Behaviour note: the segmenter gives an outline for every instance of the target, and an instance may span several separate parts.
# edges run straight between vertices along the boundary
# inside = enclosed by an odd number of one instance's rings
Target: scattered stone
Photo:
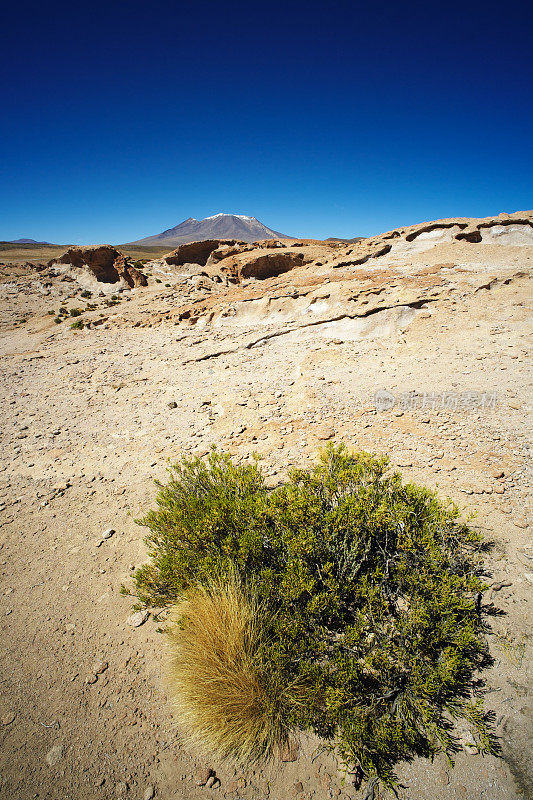
[[[85,682],[87,685],[91,685],[96,683],[98,678],[96,674],[93,674],[86,677]]]
[[[209,788],[218,788],[220,785],[220,781],[215,775],[211,775],[208,779],[205,785]]]
[[[178,405],[176,401],[170,401],[167,405],[169,409],[173,409],[177,408],[177,404]]]
[[[504,477],[505,475],[504,471],[500,470],[499,470],[492,472],[492,477],[496,479],[499,479]]]
[[[155,795],[155,791],[154,787],[150,785],[151,786],[147,786],[144,792],[143,796],[143,800],[151,800],[153,799]]]
[[[294,784],[292,792],[293,796],[295,796],[303,792],[304,788],[302,783],[303,782],[299,781]]]
[[[102,539],[105,540],[110,538],[114,535],[116,531],[111,528],[106,530],[102,533]]]
[[[129,625],[133,627],[138,627],[144,624],[150,616],[150,612],[147,610],[144,610],[133,613],[126,620]]]
[[[335,435],[335,430],[331,427],[326,427],[317,431],[317,438],[320,440],[327,440],[332,439]]]
[[[3,716],[1,720],[2,724],[6,726],[11,724],[15,719],[15,713],[11,712],[6,712]]]
[[[205,786],[210,778],[215,776],[215,772],[210,768],[206,768],[198,773],[196,783],[197,786]]]
[[[109,666],[108,662],[106,661],[101,660],[96,662],[92,665],[92,670],[95,675],[97,675],[101,674],[107,670]]]
[[[50,766],[54,766],[62,759],[64,752],[63,745],[56,744],[49,750],[45,757],[46,763]]]

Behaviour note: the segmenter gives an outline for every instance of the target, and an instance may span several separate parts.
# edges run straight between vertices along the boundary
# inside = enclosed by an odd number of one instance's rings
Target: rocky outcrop
[[[93,274],[99,282],[108,283],[115,283],[119,281],[120,277],[114,265],[116,260],[121,256],[120,252],[110,245],[101,245],[103,246],[83,247],[70,247],[63,255],[48,262],[48,267],[52,267],[59,264],[69,265],[79,268],[88,268]]]
[[[48,267],[53,268],[63,264],[67,272],[70,267],[71,277],[79,278],[88,277],[95,279],[98,283],[109,284],[122,284],[124,288],[128,287],[133,288],[147,285],[146,276],[134,266],[132,262],[115,248],[109,245],[89,247],[71,247],[63,255],[48,262]]]
[[[251,278],[263,280],[281,275],[295,268],[303,266],[306,262],[304,253],[292,251],[282,253],[278,252],[262,253],[256,249],[250,253],[242,253],[232,257],[227,257],[214,266],[217,272],[229,281],[239,283],[242,279]]]
[[[206,266],[211,266],[218,263],[224,259],[238,254],[242,252],[253,250],[253,245],[248,245],[240,242],[233,245],[223,244],[211,253],[206,263]]]
[[[477,227],[473,226],[468,226],[468,227],[459,232],[455,235],[455,239],[459,241],[463,240],[472,243],[480,243],[482,240],[481,232]]]
[[[165,260],[168,265],[181,265],[189,263],[193,263],[205,266],[211,254],[222,246],[226,246],[245,245],[247,243],[236,240],[204,240],[181,245],[165,257]]]
[[[147,286],[147,277],[139,270],[124,256],[120,255],[115,261],[113,265],[120,278],[121,278],[132,288]]]

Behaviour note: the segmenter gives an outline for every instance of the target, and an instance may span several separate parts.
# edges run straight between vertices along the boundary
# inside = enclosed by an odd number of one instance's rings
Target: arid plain
[[[487,558],[489,588],[482,600],[503,612],[492,618],[488,640],[495,664],[487,674],[486,706],[494,710],[503,758],[481,757],[466,734],[454,770],[441,758],[401,766],[403,795],[411,800],[516,800],[533,792],[532,634],[533,548],[529,532],[531,400],[530,344],[533,213],[523,212],[480,220],[447,220],[400,229],[356,243],[272,240],[256,244],[218,243],[196,263],[194,252],[165,260],[160,252],[131,251],[113,280],[86,261],[40,264],[60,253],[0,254],[0,356],[2,360],[2,472],[0,476],[0,617],[2,621],[0,796],[14,800],[109,800],[116,797],[186,799],[218,797],[246,800],[362,797],[317,740],[303,737],[297,760],[241,773],[191,751],[166,698],[161,668],[165,644],[156,612],[136,628],[131,624],[132,600],[119,592],[146,557],[142,529],[134,521],[154,503],[154,478],[164,479],[167,465],[185,453],[206,454],[213,443],[245,462],[256,452],[272,485],[281,480],[291,465],[308,465],[327,440],[387,455],[404,475],[453,498],[495,545]],[[199,785],[207,768],[217,773],[214,786]],[[146,276],[144,287],[132,269]]]

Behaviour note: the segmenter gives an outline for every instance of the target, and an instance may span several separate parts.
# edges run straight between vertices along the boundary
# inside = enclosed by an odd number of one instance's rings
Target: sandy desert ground
[[[154,478],[164,479],[167,464],[184,453],[206,454],[213,443],[246,461],[256,451],[272,484],[280,480],[290,465],[306,465],[329,439],[388,455],[405,476],[438,489],[477,516],[475,523],[495,545],[487,560],[491,587],[482,599],[505,612],[491,620],[490,648],[496,663],[487,675],[486,705],[495,711],[504,758],[481,757],[466,737],[454,770],[441,758],[401,766],[403,795],[411,800],[514,800],[533,796],[532,651],[533,544],[529,534],[531,398],[530,346],[533,248],[526,225],[505,224],[499,240],[458,240],[452,227],[429,230],[408,241],[403,231],[390,251],[359,264],[354,257],[380,242],[328,250],[313,244],[292,247],[305,253],[302,266],[264,280],[213,281],[209,268],[172,267],[159,260],[148,267],[148,287],[119,292],[116,303],[107,296],[81,299],[81,284],[70,276],[5,266],[0,277],[0,340],[2,407],[0,498],[0,612],[2,639],[0,682],[0,797],[12,800],[108,800],[123,797],[170,800],[221,797],[233,800],[363,798],[315,739],[303,737],[298,760],[243,773],[190,751],[168,702],[160,673],[165,644],[154,612],[139,628],[128,624],[133,602],[118,591],[145,557],[142,529],[134,522],[155,500]],[[80,317],[89,325],[79,331],[53,321],[61,304],[68,308],[96,305]],[[214,787],[196,785],[207,767],[219,778]]]

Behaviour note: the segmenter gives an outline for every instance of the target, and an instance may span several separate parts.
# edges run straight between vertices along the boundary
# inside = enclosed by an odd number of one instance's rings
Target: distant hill
[[[293,237],[275,231],[267,227],[255,218],[250,216],[220,213],[201,220],[189,218],[178,225],[155,235],[127,243],[129,245],[141,245],[145,246],[166,245],[171,249],[181,244],[212,239],[237,239],[248,242],[267,239],[288,239]]]
[[[346,238],[333,237],[329,237],[324,241],[329,242],[336,242],[348,244],[357,243],[366,237],[356,237],[348,239]]]
[[[52,243],[45,241],[37,241],[33,239],[29,238],[21,238],[14,240],[8,240],[8,243],[13,244],[26,244],[47,245],[51,245]]]

